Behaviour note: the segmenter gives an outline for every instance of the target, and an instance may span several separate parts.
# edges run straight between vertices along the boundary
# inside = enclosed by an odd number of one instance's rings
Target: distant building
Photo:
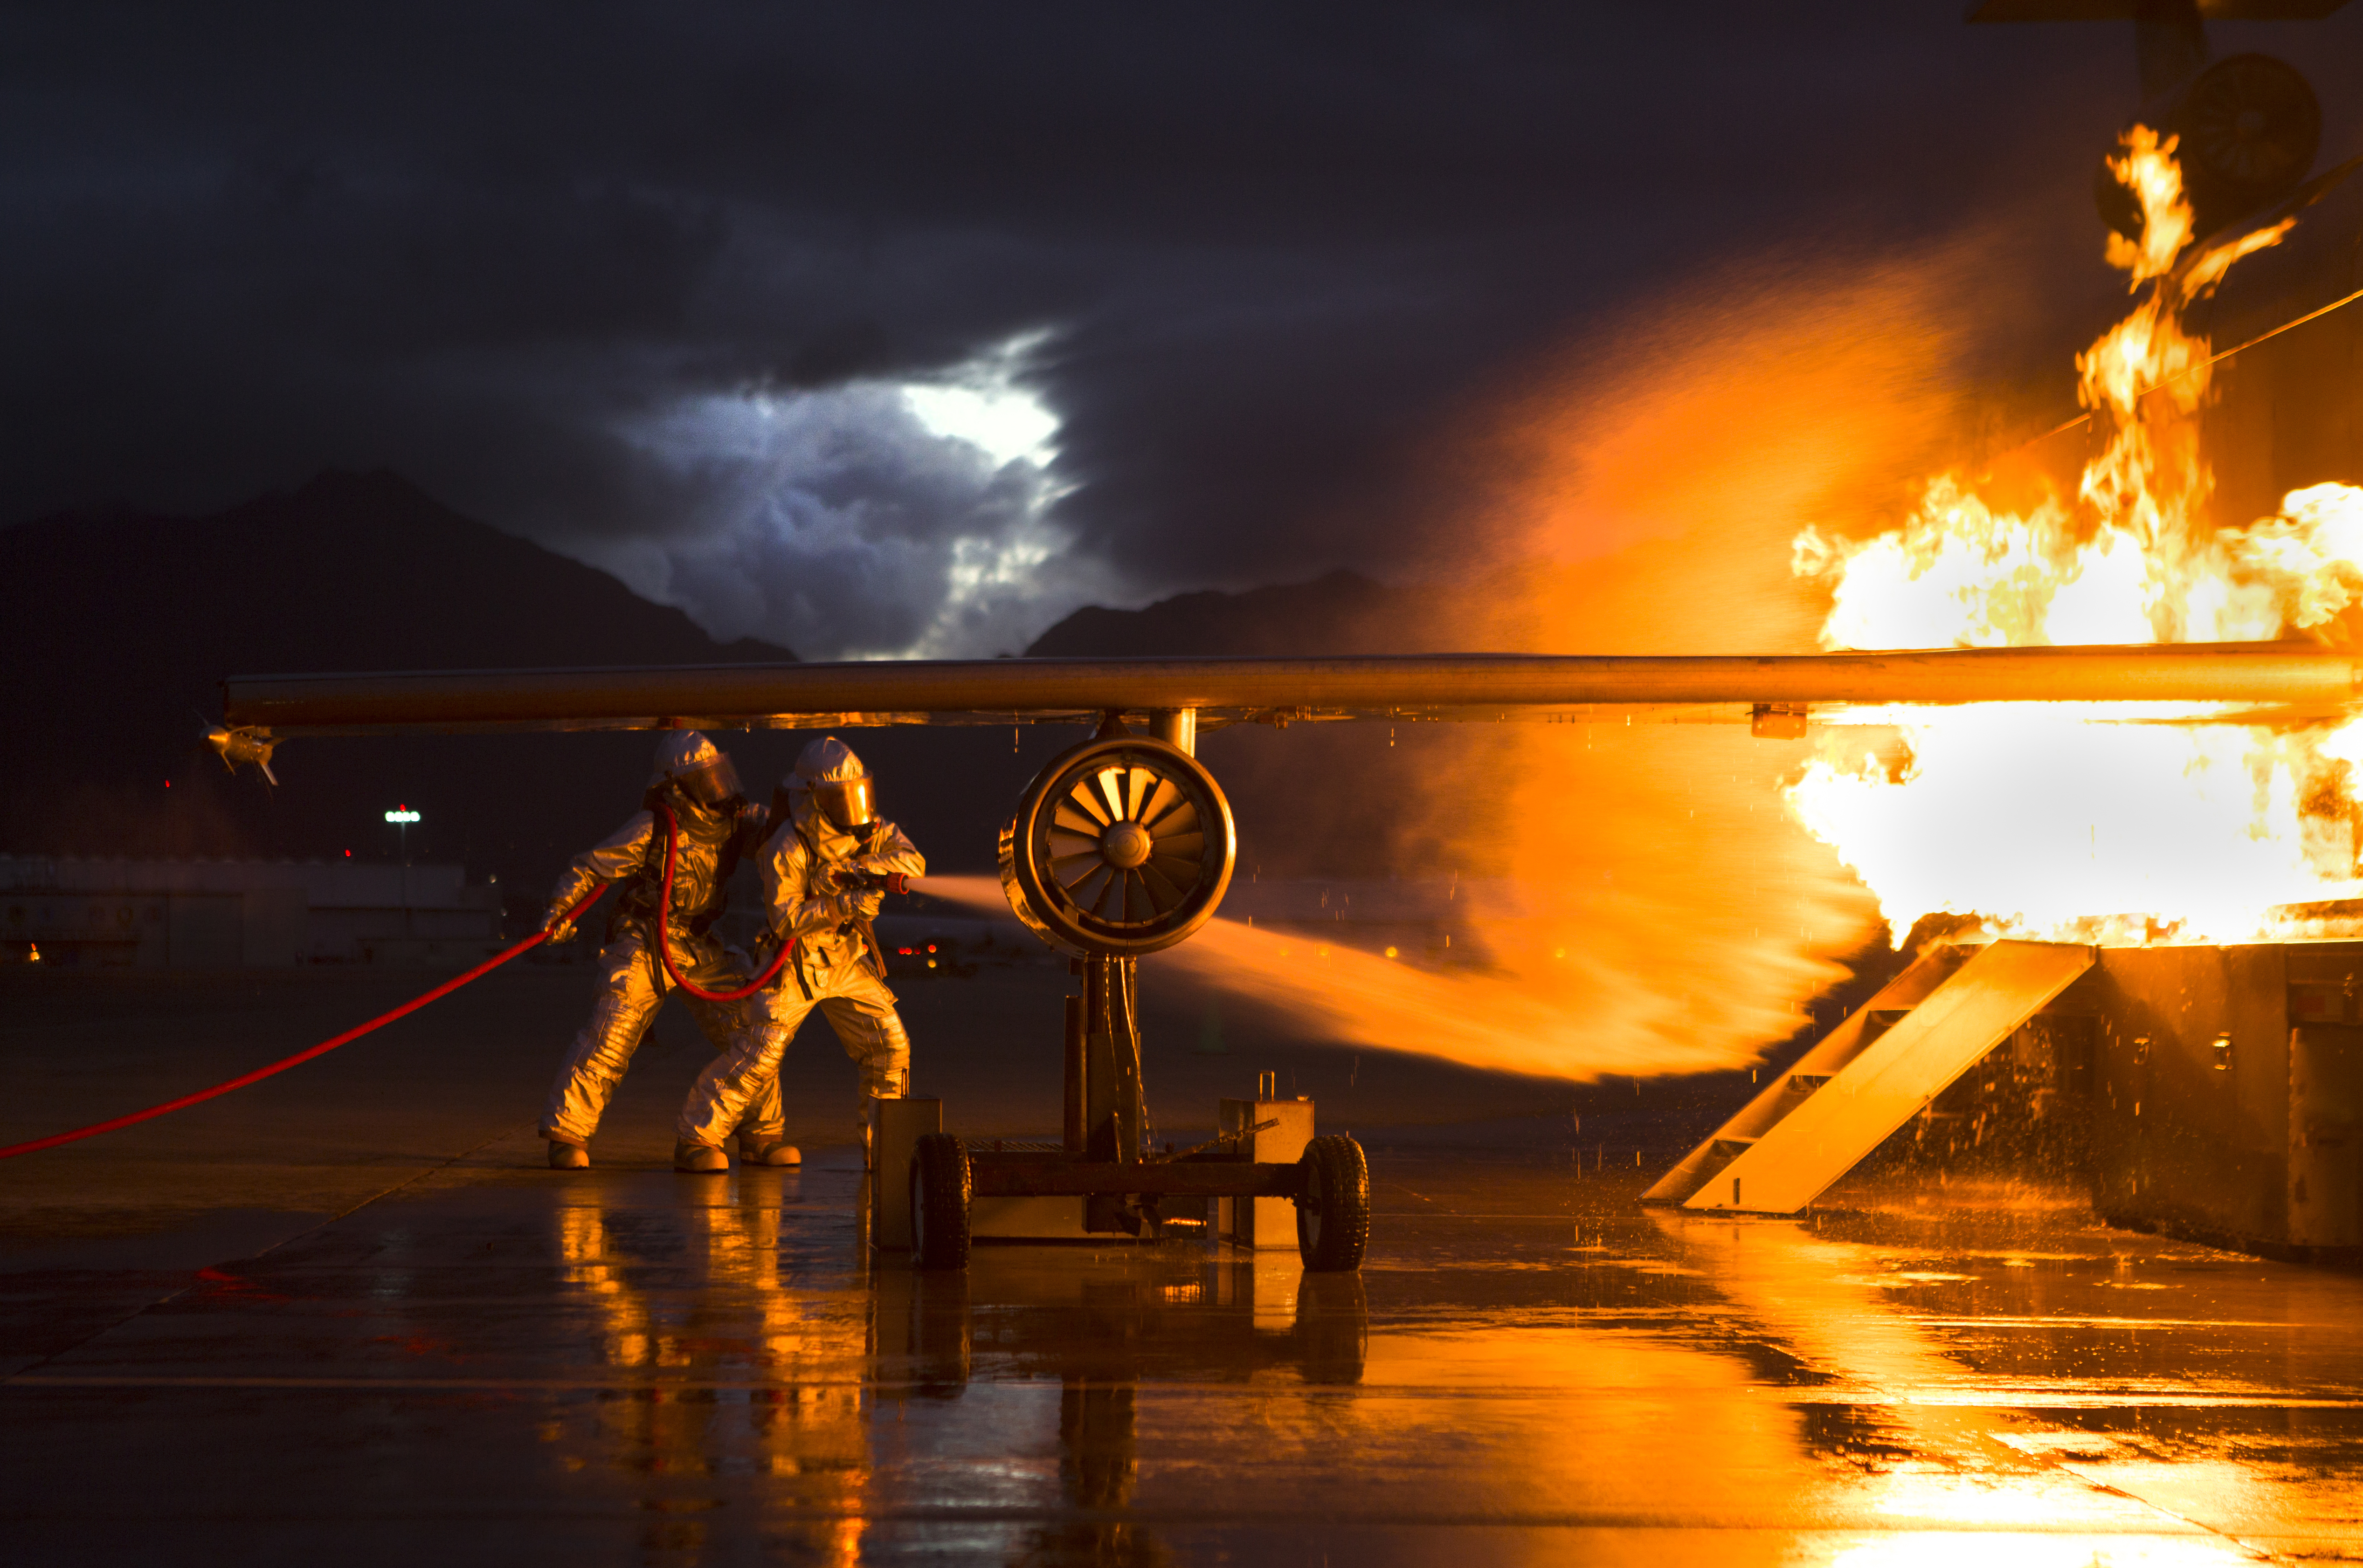
[[[200,968],[283,966],[309,962],[437,965],[483,956],[496,947],[500,934],[501,889],[493,883],[467,887],[462,866],[449,864],[394,866],[305,861],[82,859],[78,857],[0,856],[0,958],[71,966]]]

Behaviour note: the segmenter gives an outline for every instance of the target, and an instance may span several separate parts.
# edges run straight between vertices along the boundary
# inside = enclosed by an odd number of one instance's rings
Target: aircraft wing
[[[1191,712],[1202,731],[1232,723],[1348,720],[1614,722],[1621,716],[1749,722],[1770,733],[1800,733],[1808,709],[2009,701],[2072,701],[2207,707],[2207,717],[2286,720],[2338,715],[2363,700],[2363,655],[2302,643],[1972,649],[1753,656],[1578,656],[1485,654],[1311,658],[998,659],[252,676],[224,681],[225,723],[233,729],[273,734],[694,727],[716,729],[1096,722],[1102,715]]]

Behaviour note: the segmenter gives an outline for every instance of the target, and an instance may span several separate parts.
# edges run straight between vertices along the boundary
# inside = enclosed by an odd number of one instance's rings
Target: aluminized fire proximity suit
[[[599,956],[600,995],[592,1015],[561,1062],[542,1121],[541,1134],[552,1143],[553,1164],[581,1164],[558,1145],[585,1148],[646,1032],[674,984],[657,950],[656,924],[667,850],[663,812],[670,810],[679,833],[665,931],[675,965],[686,978],[710,991],[736,990],[750,977],[710,932],[725,908],[727,884],[741,857],[759,849],[769,825],[769,812],[738,796],[734,775],[720,800],[698,799],[696,780],[668,771],[661,753],[659,777],[643,807],[605,840],[573,861],[553,891],[550,922],[599,882],[622,882]],[[742,1104],[736,1126],[744,1156],[760,1160],[783,1136],[777,1085],[766,1082]],[[684,995],[693,1020],[717,1052],[728,1052],[746,1030],[752,1001],[725,1004]],[[668,749],[690,754],[679,762],[729,764],[702,737],[692,733],[669,739]]]
[[[925,858],[892,822],[867,819],[868,775],[856,756],[834,737],[809,745],[784,786],[774,814],[784,818],[764,847],[760,864],[773,944],[793,940],[798,947],[773,983],[753,999],[751,1026],[736,1049],[704,1069],[684,1105],[677,1130],[681,1143],[718,1146],[752,1106],[777,1095],[777,1073],[786,1049],[812,1010],[819,1008],[860,1071],[868,1096],[899,1097],[906,1088],[910,1045],[869,927],[882,901],[879,891],[855,884],[852,878],[923,874]],[[840,823],[846,811],[837,805],[849,783],[858,784],[859,805],[851,828]]]

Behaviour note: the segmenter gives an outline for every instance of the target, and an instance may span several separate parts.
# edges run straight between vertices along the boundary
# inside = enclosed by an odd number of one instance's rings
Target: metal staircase
[[[1643,1202],[1682,1205],[1687,1209],[1789,1214],[1806,1206],[2093,965],[2096,951],[2085,945],[1999,940],[1980,948],[1938,946],[1924,954],[1644,1194]]]

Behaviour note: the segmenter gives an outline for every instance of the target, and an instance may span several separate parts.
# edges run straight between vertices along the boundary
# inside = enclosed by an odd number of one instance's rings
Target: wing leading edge
[[[1639,710],[1659,720],[1799,716],[1809,708],[2017,701],[2229,705],[2276,717],[2328,716],[2363,701],[2363,656],[2312,645],[2273,643],[1975,649],[1754,656],[1574,656],[1486,654],[1314,658],[1004,659],[253,676],[223,682],[226,724],[275,734],[657,728],[795,728],[1094,722],[1103,714],[1193,712],[1202,731],[1237,723],[1342,720],[1581,721]]]

